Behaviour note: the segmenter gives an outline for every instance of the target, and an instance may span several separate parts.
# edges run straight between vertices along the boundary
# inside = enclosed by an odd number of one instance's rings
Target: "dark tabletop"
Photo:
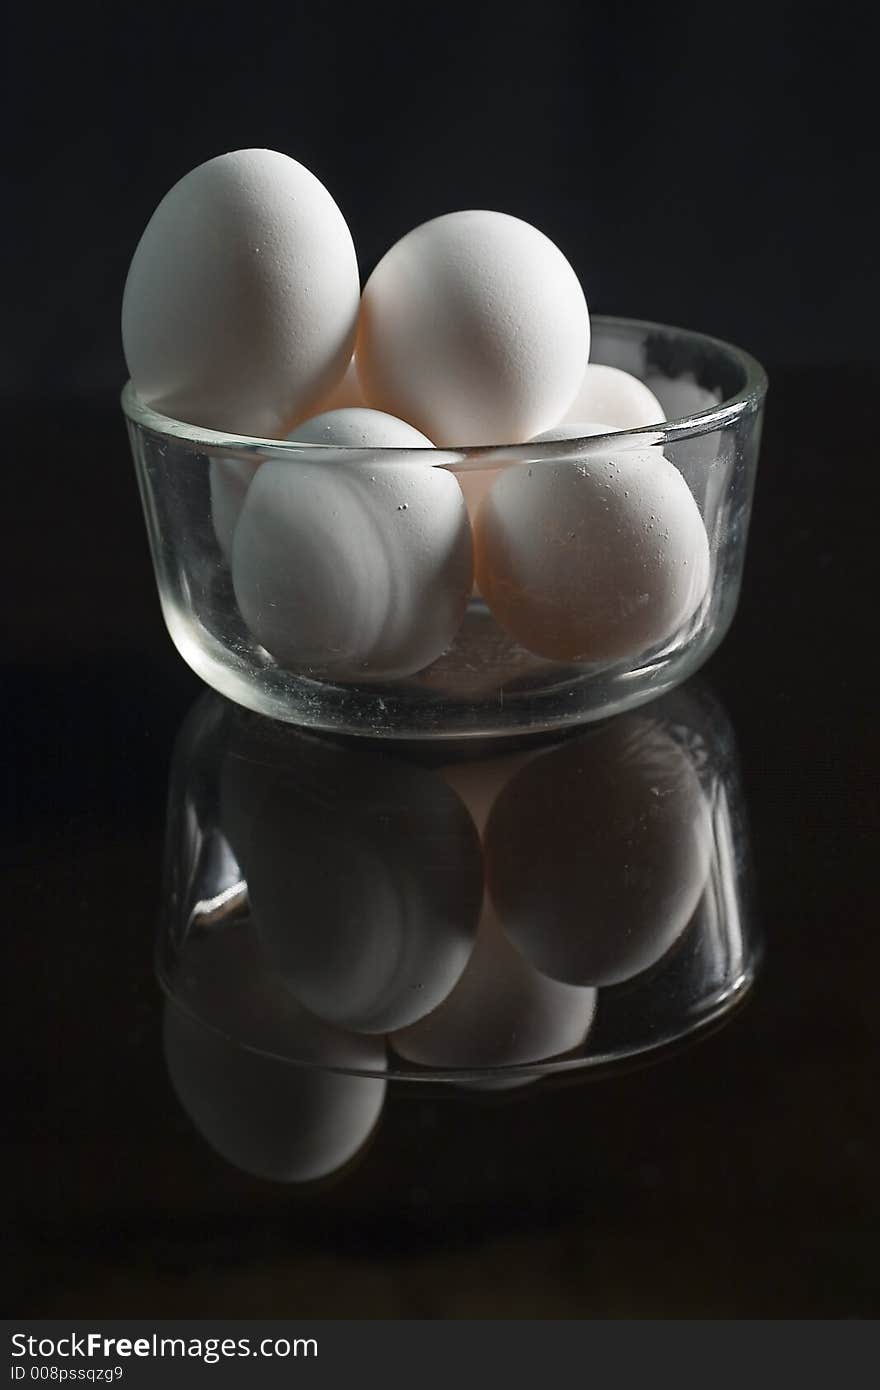
[[[170,755],[177,730],[202,688],[174,651],[162,625],[124,430],[115,400],[18,404],[4,411],[6,614],[3,730],[10,789],[4,839],[8,1003],[4,1087],[8,1163],[10,1314],[37,1316],[282,1315],[372,1317],[868,1316],[880,1312],[876,1263],[878,1128],[876,1101],[880,958],[876,913],[878,834],[876,687],[878,486],[871,425],[880,376],[862,367],[772,369],[771,386],[742,604],[730,635],[702,673],[735,727],[751,832],[765,961],[750,998],[718,1031],[657,1064],[605,1079],[481,1096],[391,1086],[380,1127],[355,1164],[321,1183],[290,1188],[251,1177],[223,1162],[198,1135],[174,1096],[164,1065],[154,955]]]

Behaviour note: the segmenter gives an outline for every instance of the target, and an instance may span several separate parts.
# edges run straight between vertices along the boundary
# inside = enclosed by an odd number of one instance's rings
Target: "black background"
[[[579,3],[404,5],[230,4],[60,8],[49,20],[39,6],[20,6],[8,54],[11,156],[21,181],[21,196],[4,232],[14,236],[2,387],[13,393],[116,391],[124,377],[118,326],[122,284],[140,233],[163,193],[192,166],[225,150],[257,145],[289,152],[325,180],[350,223],[364,276],[393,240],[426,218],[461,207],[490,207],[531,219],[559,243],[581,276],[592,308],[707,330],[739,344],[766,362],[846,362],[874,356],[874,313],[876,126],[872,48],[859,5],[675,3],[650,5]]]
[[[4,335],[4,733],[11,794],[5,816],[7,986],[4,1104],[10,1161],[9,1311],[21,1315],[629,1316],[863,1316],[877,1313],[878,804],[875,651],[877,639],[874,250],[870,50],[856,7],[615,6],[538,4],[389,10],[251,5],[17,13],[8,45],[11,163],[20,182],[6,225],[9,306]],[[662,1066],[613,1081],[485,1104],[392,1097],[375,1143],[355,1171],[314,1192],[280,1190],[226,1168],[196,1136],[172,1097],[162,1065],[152,955],[170,744],[200,685],[178,659],[162,627],[116,393],[124,377],[117,316],[126,266],[143,225],[167,186],[199,160],[252,143],[289,151],[323,177],[350,220],[365,272],[398,234],[434,213],[477,204],[512,211],[541,225],[570,255],[596,309],[668,320],[733,339],[766,362],[771,390],[743,601],[731,635],[705,671],[737,729],[752,827],[768,962],[750,1005],[713,1039]]]

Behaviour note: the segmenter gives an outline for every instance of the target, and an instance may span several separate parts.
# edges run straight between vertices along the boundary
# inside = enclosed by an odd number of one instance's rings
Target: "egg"
[[[404,1060],[435,1069],[481,1069],[513,1067],[539,1063],[583,1044],[591,1028],[598,998],[595,989],[564,985],[541,974],[510,944],[490,907],[484,909],[473,953],[459,982],[448,998],[422,1020],[392,1034],[392,1049]]]
[[[456,475],[461,487],[472,525],[474,524],[479,508],[503,466],[496,463],[486,469],[456,469]],[[557,426],[538,435],[532,442],[553,442],[599,434],[614,432],[614,426],[591,422],[580,422],[576,424]],[[475,592],[479,594],[479,588],[475,584]]]
[[[370,445],[378,447],[410,447],[431,448],[431,441],[407,424],[389,415],[362,407],[340,407],[306,419],[288,433],[287,439],[294,442],[337,445],[341,447],[361,448]],[[243,457],[212,457],[210,468],[210,495],[214,528],[218,543],[227,561],[231,563],[233,535],[246,493],[262,460]]]
[[[302,739],[298,752],[262,799],[247,839],[247,879],[253,920],[268,960],[298,1002],[324,1021],[361,1033],[380,1033],[412,1023],[440,1004],[459,980],[472,951],[483,895],[483,863],[478,834],[460,798],[434,771],[397,759]]]
[[[363,407],[347,407],[324,412],[300,423],[287,436],[290,441],[315,444],[333,445],[343,448],[432,448],[432,441],[404,421],[384,412]]]
[[[692,371],[673,377],[668,376],[658,371],[648,371],[644,386],[654,393],[655,398],[660,402],[669,419],[680,419],[715,408],[721,402],[722,392],[718,389],[713,390],[699,385]]]
[[[638,428],[663,422],[666,417],[660,402],[650,389],[636,377],[616,367],[590,363],[587,367],[579,388],[561,420],[563,424],[573,421],[596,419],[607,421],[616,429]]]
[[[646,716],[627,716],[531,760],[504,787],[493,805],[484,839],[490,899],[507,936],[536,969],[551,978],[573,985],[609,986],[634,977],[661,960],[689,924],[707,883],[713,842],[710,804],[689,754],[662,725]]]
[[[513,465],[501,473],[479,509],[474,530],[476,581],[495,619],[528,651],[555,660],[608,663],[633,658],[670,640],[696,611],[706,595],[710,572],[709,546],[702,518],[684,479],[656,448]]]
[[[710,525],[713,518],[722,535],[728,520],[724,512],[725,495],[728,491],[735,467],[737,442],[733,431],[717,430],[676,441],[665,449],[685,478]],[[713,390],[698,384],[692,371],[672,378],[655,371],[647,376],[646,381],[662,402],[670,419],[682,419],[714,409],[721,403],[723,392],[718,388]]]
[[[209,478],[210,503],[214,532],[221,551],[227,563],[231,563],[233,535],[247,491],[260,464],[260,459],[244,458],[229,456],[215,456],[210,459]]]
[[[582,381],[591,339],[588,308],[575,272],[554,243],[530,224],[503,213],[473,210],[443,215],[412,230],[389,250],[371,274],[364,291],[356,351],[357,372],[368,404],[411,421],[440,447],[523,441],[561,420]]]
[[[283,667],[342,680],[379,680],[409,676],[428,666],[452,644],[463,618],[473,579],[471,532],[461,491],[454,475],[414,454],[387,461],[377,452],[352,463],[340,457],[269,460],[261,465],[248,491],[234,537],[232,571],[235,594],[241,614],[255,638]]]
[[[545,431],[535,437],[532,443],[547,442],[561,442],[571,439],[576,439],[616,432],[620,428],[613,424],[591,421],[573,420]]]
[[[180,1102],[205,1140],[228,1162],[256,1176],[279,1182],[305,1182],[324,1177],[349,1162],[368,1139],[379,1119],[385,1100],[386,1049],[383,1041],[333,1028],[307,1013],[289,995],[279,978],[265,967],[252,932],[240,924],[204,932],[188,940],[178,966],[174,995],[166,1003],[164,1022],[165,1057],[170,1079]],[[346,1074],[346,1069],[369,1071],[369,1076]]]
[[[314,409],[342,379],[352,355],[359,304],[359,276],[353,242],[341,212],[322,183],[297,161],[271,150],[246,149],[215,157],[185,175],[166,195],[151,218],[134,253],[123,296],[122,329],[126,361],[138,396],[159,412],[195,425],[235,433],[275,438],[283,435],[291,420]]]

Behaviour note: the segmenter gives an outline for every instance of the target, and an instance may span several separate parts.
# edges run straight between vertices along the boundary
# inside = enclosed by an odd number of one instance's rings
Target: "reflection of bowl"
[[[748,861],[729,727],[715,703],[687,689],[600,728],[493,759],[442,758],[436,747],[382,752],[358,744],[338,744],[254,717],[210,694],[199,700],[177,745],[170,804],[164,929],[158,964],[164,988],[186,1011],[244,1048],[301,1066],[501,1088],[552,1072],[600,1065],[650,1051],[719,1016],[745,992],[755,969],[755,946],[744,895]],[[258,981],[266,1004],[252,997],[251,987],[225,992],[218,1026],[213,959],[224,940],[246,954],[241,979]],[[342,1052],[303,1051],[312,1029]],[[390,1061],[380,1031],[390,1034]]]
[[[671,401],[679,381],[701,393],[683,398],[719,402],[656,427],[581,440],[446,451],[338,449],[278,440],[243,439],[170,421],[141,405],[130,385],[123,396],[164,614],[180,653],[208,683],[251,709],[305,726],[372,736],[428,738],[504,734],[578,724],[643,702],[685,678],[722,637],[734,613],[741,575],[766,381],[760,367],[745,354],[706,336],[634,321],[594,318],[593,361],[628,365]],[[554,641],[548,660],[543,642],[524,648],[521,629],[502,630],[506,616],[492,613],[471,587],[468,508],[478,510],[497,481],[521,467],[552,470],[564,482],[602,454],[657,444],[690,488],[709,539],[709,588],[697,606],[669,600],[659,625],[642,622],[608,643],[587,642],[568,653]],[[280,487],[289,524],[304,529],[303,545],[286,545],[279,509],[267,502],[247,526],[270,526],[279,550],[269,584],[234,582],[236,510],[248,492],[248,473],[268,463]],[[575,566],[573,595],[549,586],[547,602],[582,617]],[[621,615],[653,602],[653,591],[615,594]],[[537,515],[529,546],[548,547],[550,532]],[[376,628],[376,641],[363,648],[362,608]],[[438,469],[420,499],[417,470]],[[586,530],[594,502],[577,494]],[[441,503],[449,536],[435,535]],[[313,507],[321,535],[305,519],[305,506]],[[447,477],[448,472],[460,481],[467,505]]]

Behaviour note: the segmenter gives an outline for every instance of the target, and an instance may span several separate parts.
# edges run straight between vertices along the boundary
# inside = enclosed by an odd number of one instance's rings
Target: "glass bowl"
[[[669,417],[663,425],[572,440],[449,450],[349,449],[232,436],[173,421],[143,406],[129,382],[122,398],[145,514],[163,613],[174,644],[194,671],[221,694],[261,714],[316,730],[400,739],[473,738],[544,732],[595,720],[641,704],[681,682],[705,660],[730,626],[739,594],[767,383],[762,367],[747,353],[705,335],[640,321],[594,316],[591,361],[624,369],[649,385]],[[597,595],[609,571],[595,568],[596,493],[578,492],[580,478],[598,477],[601,458],[617,461],[634,450],[668,481],[670,464],[684,481],[699,512],[703,576],[691,604],[669,603],[657,620],[655,591],[634,563],[618,566],[597,628]],[[517,542],[527,576],[511,610],[500,576],[511,536],[483,524],[487,497],[502,479],[516,493],[529,480],[525,534]],[[257,472],[268,463],[260,509],[249,491]],[[472,577],[470,554],[476,553],[476,573],[491,580],[488,604]],[[532,580],[549,566],[555,576],[546,594]],[[249,555],[241,538],[243,514],[251,531]],[[246,562],[267,555],[262,571]],[[659,534],[670,517],[656,515]]]

